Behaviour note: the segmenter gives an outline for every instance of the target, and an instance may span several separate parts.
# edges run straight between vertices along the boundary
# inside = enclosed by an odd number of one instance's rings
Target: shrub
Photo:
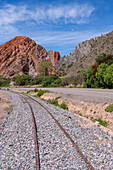
[[[55,86],[56,87],[60,85],[61,81],[61,79],[56,75],[51,75],[49,76],[45,76],[42,82],[42,87],[46,87]]]
[[[96,121],[100,122],[98,123],[104,126],[105,127],[106,127],[110,124],[108,122],[104,121],[103,121],[100,119],[96,119]]]
[[[65,77],[62,79],[61,87],[62,86],[68,86],[69,84],[73,84],[72,83],[76,78],[76,76],[74,75],[69,75]]]
[[[28,85],[32,85],[32,83],[33,79],[32,81],[33,77],[28,75],[18,75],[12,78],[14,79],[12,79],[15,83],[15,85],[21,86]]]
[[[96,65],[92,65],[94,66],[88,68],[85,73],[84,78],[85,82],[84,83],[84,87],[91,88],[89,87],[93,88],[97,87],[106,88],[113,88],[113,64],[109,65],[105,63],[101,63],[98,67]]]
[[[5,86],[9,86],[10,84],[10,78],[3,78],[5,79],[0,79],[0,85],[1,87]]]
[[[33,90],[30,90],[25,93],[29,94],[31,92],[33,92]]]
[[[63,103],[59,106],[63,109],[68,109],[67,105],[64,103]]]
[[[59,106],[57,99],[49,100],[51,99],[47,100],[47,102],[56,106]]]
[[[45,91],[43,90],[39,90],[37,94],[38,98],[39,97],[45,93]]]
[[[109,105],[105,110],[105,111],[110,112],[112,112],[113,110],[113,104]]]
[[[36,92],[38,92],[38,89],[35,88],[33,91]]]
[[[33,78],[33,84],[42,84],[42,83],[44,76],[43,75],[39,75]]]
[[[109,65],[113,64],[113,55],[109,54],[108,55],[104,53],[102,56],[98,56],[96,60],[96,64],[99,65],[102,63],[105,63]]]
[[[51,87],[59,87],[60,86],[62,81],[61,80],[59,77],[58,79],[56,79],[52,84],[51,82]]]
[[[67,69],[71,68],[73,66],[74,62],[72,62],[72,63],[68,65]]]

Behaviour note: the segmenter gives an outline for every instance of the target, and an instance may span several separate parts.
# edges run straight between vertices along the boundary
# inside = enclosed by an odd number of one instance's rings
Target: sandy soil
[[[11,109],[11,105],[10,100],[8,94],[4,93],[6,92],[1,92],[0,90],[0,124],[8,118],[8,114],[10,113]]]

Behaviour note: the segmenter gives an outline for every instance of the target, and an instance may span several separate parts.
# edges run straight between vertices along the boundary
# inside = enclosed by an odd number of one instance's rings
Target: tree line
[[[12,81],[15,83],[13,84],[18,86],[33,85],[40,85],[43,87],[53,87],[68,86],[71,84],[74,86],[81,85],[81,87],[88,88],[113,88],[113,55],[111,54],[105,55],[107,54],[102,54],[96,58],[95,64],[91,66],[87,69],[85,70],[81,70],[78,74],[74,74],[68,75],[61,77],[59,77],[59,72],[55,71],[55,69],[52,65],[51,61],[42,61],[39,65],[38,69],[39,75],[35,76],[35,77],[27,75],[27,74],[22,75],[18,75],[12,78],[12,80],[8,78],[9,79],[0,79],[0,86],[7,86],[11,83],[9,82]]]

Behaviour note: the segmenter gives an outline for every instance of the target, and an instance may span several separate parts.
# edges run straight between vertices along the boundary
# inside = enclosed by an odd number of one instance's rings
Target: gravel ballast
[[[5,122],[5,126],[3,125],[0,126],[1,131],[0,144],[1,151],[0,168],[1,169],[5,170],[6,169],[13,169],[11,170],[18,169],[34,169],[35,163],[35,151],[33,131],[32,120],[32,116],[29,109],[28,105],[20,99],[21,98],[17,95],[9,92],[9,93],[11,97],[11,101],[13,109],[12,113],[10,113],[9,117],[6,123]]]
[[[10,92],[6,92],[11,96],[11,101],[13,105],[13,110],[9,117],[5,126],[1,126],[1,147],[2,149],[0,165],[0,169],[34,169],[35,165],[35,151],[32,121],[32,116],[29,108],[27,104],[16,94]],[[51,113],[58,121],[70,136],[95,169],[102,169],[102,170],[106,169],[113,170],[113,137],[108,134],[94,124],[94,126],[84,126],[87,124],[87,120],[85,120],[81,117],[76,114],[52,105],[48,103],[37,98],[34,98],[38,101],[50,111]],[[41,169],[73,169],[85,169],[83,170],[89,169],[79,154],[74,148],[71,143],[48,113],[39,105],[27,98],[31,105],[33,109],[35,116],[37,128],[38,136],[39,149],[40,165]]]
[[[113,136],[112,136],[107,132],[104,131],[100,128],[95,125],[87,127],[88,126],[86,126],[88,122],[81,117],[76,114],[52,105],[47,103],[47,102],[34,98],[37,100],[49,110],[52,114],[58,121],[66,131],[71,137],[75,143],[79,146],[80,149],[88,159],[95,169],[107,169],[112,170],[113,168]]]

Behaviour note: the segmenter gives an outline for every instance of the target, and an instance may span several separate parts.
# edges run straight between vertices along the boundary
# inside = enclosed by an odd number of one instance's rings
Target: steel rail
[[[36,168],[35,166],[36,170],[40,170],[40,165],[39,152],[38,142],[37,129],[35,118],[33,110],[31,106],[25,97],[22,97],[24,96],[19,94],[21,98],[23,98],[28,105],[31,111],[32,115],[32,119],[34,132],[34,136],[35,150],[36,164]]]
[[[23,95],[18,92],[10,91],[11,92],[17,94],[21,97],[22,100],[26,100],[25,101],[28,105],[32,114],[32,118],[34,133],[34,137],[35,151],[35,157],[36,159],[35,164],[35,168],[36,170],[40,170],[40,165],[39,150],[38,141],[37,128],[34,114],[33,110],[31,106],[27,100]],[[9,91],[7,90],[2,90],[5,91]],[[26,94],[25,96],[27,96]]]
[[[55,120],[57,119],[50,113],[50,111],[39,102],[33,98],[25,94],[24,95],[26,96],[37,103],[44,109],[46,110],[49,115],[53,118],[56,123],[63,132],[68,139],[69,139],[72,144],[72,145],[79,154],[86,164],[90,170],[96,170],[94,168],[83,153],[82,152],[77,145],[70,136],[61,125],[58,121],[59,120]]]
[[[29,106],[32,113],[33,122],[34,130],[34,136],[35,146],[36,162],[36,170],[40,170],[40,164],[39,153],[37,135],[37,128],[34,114],[33,110],[31,106],[25,97],[23,97],[23,95],[27,97],[33,101],[39,104],[43,109],[47,111],[47,112],[52,118],[58,126],[69,140],[70,141],[72,145],[79,154],[86,164],[89,169],[91,170],[95,170],[94,168],[88,160],[87,158],[82,152],[77,145],[70,136],[65,130],[55,117],[51,114],[49,110],[38,101],[32,97],[26,94],[21,94],[18,92],[10,91],[20,95],[20,97],[24,99]]]

